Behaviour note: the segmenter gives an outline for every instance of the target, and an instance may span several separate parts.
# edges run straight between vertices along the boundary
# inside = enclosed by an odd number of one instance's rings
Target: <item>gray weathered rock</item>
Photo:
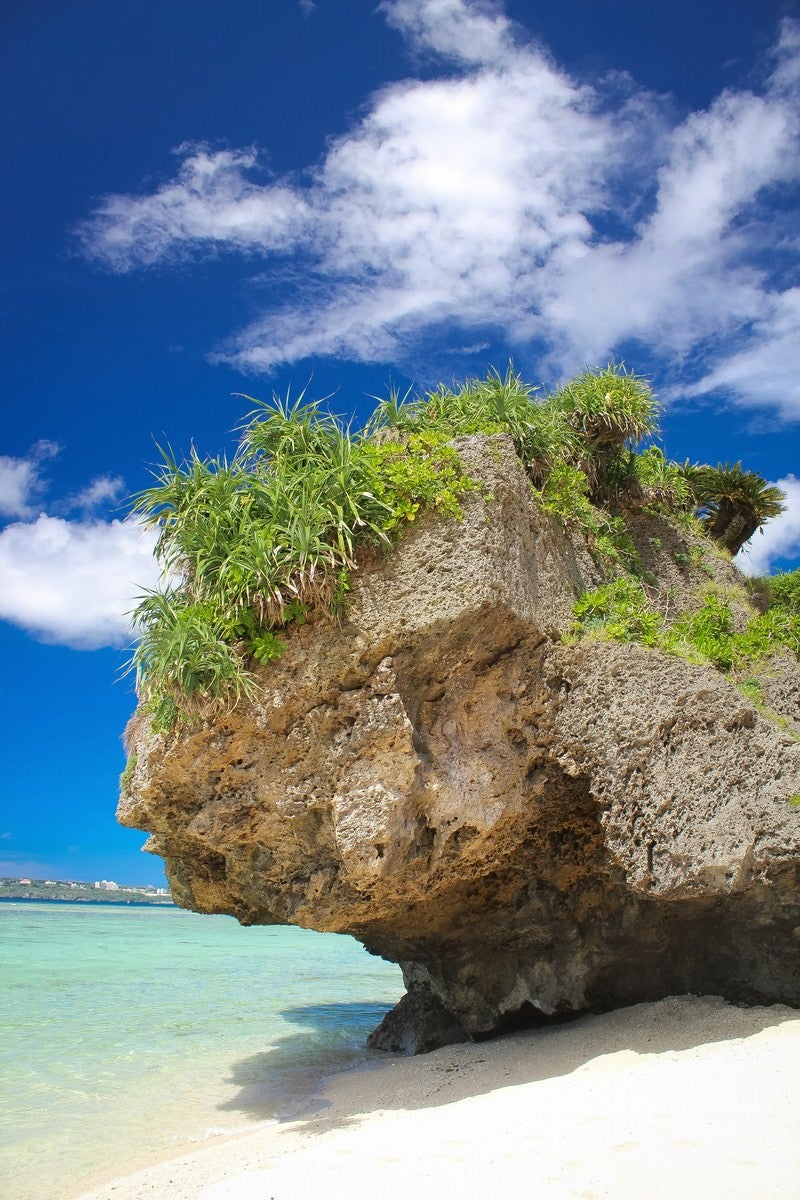
[[[376,1043],[419,1049],[451,1040],[454,1029],[481,1036],[516,1020],[606,1008],[688,991],[717,993],[735,1001],[800,1003],[800,811],[789,802],[800,790],[800,745],[717,673],[643,647],[598,641],[563,644],[574,596],[601,579],[582,543],[537,509],[507,439],[473,438],[458,444],[469,473],[483,480],[484,493],[469,495],[463,523],[425,517],[389,559],[364,573],[346,624],[322,621],[293,629],[285,657],[261,671],[262,700],[168,736],[155,736],[143,713],[134,718],[129,737],[136,764],[129,790],[120,800],[120,821],[151,832],[150,849],[164,856],[175,901],[196,910],[233,913],[243,923],[286,923],[353,934],[373,952],[400,963],[413,997]],[[675,566],[672,530],[659,539],[642,527],[640,540],[651,548],[649,567],[685,600],[705,577]],[[798,695],[792,659],[776,669],[773,702]]]

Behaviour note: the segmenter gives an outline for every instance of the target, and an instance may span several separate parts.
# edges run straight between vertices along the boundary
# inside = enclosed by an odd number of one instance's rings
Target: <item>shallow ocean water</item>
[[[281,927],[241,928],[231,917],[194,915],[175,908],[3,902],[0,911],[0,1196],[21,1200],[55,1200],[216,1135],[252,1128],[258,1122],[288,1117],[312,1103],[323,1077],[373,1056],[363,1049],[366,1036],[403,992],[399,969],[367,954],[353,939]]]

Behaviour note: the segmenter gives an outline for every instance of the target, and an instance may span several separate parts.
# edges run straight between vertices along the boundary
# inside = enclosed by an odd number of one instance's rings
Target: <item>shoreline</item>
[[[66,899],[53,897],[38,897],[0,896],[0,905],[35,905],[85,907],[121,908],[140,907],[153,909],[178,908],[172,900],[131,900],[123,899],[101,900],[78,897]]]
[[[417,1058],[392,1057],[328,1077],[321,1104],[309,1097],[309,1109],[289,1119],[235,1134],[76,1194],[72,1200],[294,1200],[325,1194],[326,1200],[366,1200],[379,1188],[385,1200],[395,1196],[438,1197],[456,1187],[470,1195],[566,1200],[745,1200],[768,1194],[771,1200],[797,1200],[800,1175],[800,1011],[783,1006],[737,1008],[716,997],[675,997],[506,1036],[495,1041],[454,1045]]]

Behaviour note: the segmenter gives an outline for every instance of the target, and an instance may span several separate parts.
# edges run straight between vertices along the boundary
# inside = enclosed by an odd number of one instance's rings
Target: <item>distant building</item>
[[[113,881],[104,880],[94,882],[95,889],[114,891],[112,890],[119,890],[120,885]]]

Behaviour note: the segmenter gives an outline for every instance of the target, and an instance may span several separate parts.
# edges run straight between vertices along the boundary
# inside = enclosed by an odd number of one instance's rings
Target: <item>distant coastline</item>
[[[98,904],[164,906],[174,906],[168,890],[148,887],[122,886],[105,881],[96,884],[76,881],[58,881],[3,877],[0,881],[0,901]]]

